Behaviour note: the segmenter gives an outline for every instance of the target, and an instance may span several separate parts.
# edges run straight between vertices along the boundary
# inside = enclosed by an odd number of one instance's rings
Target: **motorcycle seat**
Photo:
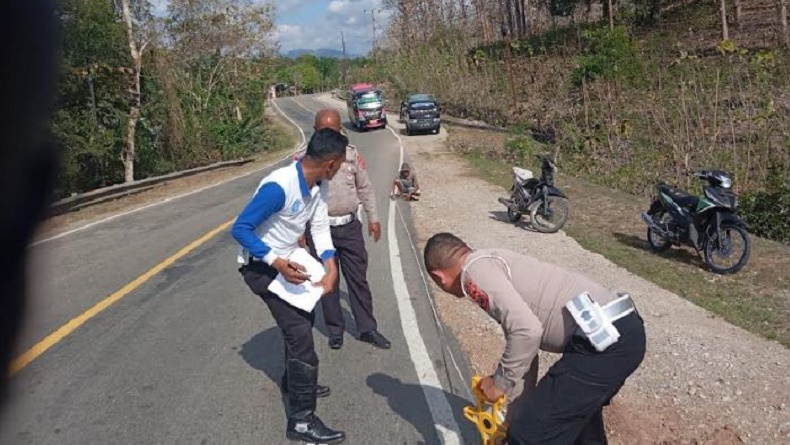
[[[518,180],[522,182],[524,182],[528,180],[533,178],[533,174],[530,170],[524,169],[517,167],[513,167],[512,169],[513,173]]]
[[[699,198],[693,195],[687,193],[683,191],[675,189],[667,185],[663,184],[660,187],[662,192],[670,196],[673,201],[681,207],[686,208],[692,210],[696,207],[699,201]]]

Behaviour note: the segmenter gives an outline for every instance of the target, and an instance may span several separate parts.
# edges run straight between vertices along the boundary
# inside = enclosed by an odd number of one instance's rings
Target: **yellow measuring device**
[[[476,375],[472,378],[471,385],[471,389],[475,399],[475,406],[468,406],[464,408],[464,416],[469,420],[475,424],[481,436],[483,445],[506,445],[506,426],[505,422],[499,419],[504,419],[503,408],[505,401],[505,396],[503,396],[493,403],[487,401],[483,392],[479,386],[482,376]]]

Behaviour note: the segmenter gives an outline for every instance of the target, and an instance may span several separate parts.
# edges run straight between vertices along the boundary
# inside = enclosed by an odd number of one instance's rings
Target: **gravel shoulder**
[[[446,147],[444,130],[440,135],[403,137],[408,157],[420,179],[423,194],[420,201],[411,204],[421,249],[431,234],[449,230],[479,248],[504,246],[588,275],[616,290],[629,292],[635,299],[646,322],[648,334],[648,352],[640,369],[631,378],[607,410],[606,418],[612,444],[790,444],[790,350],[727,323],[713,314],[615,265],[602,256],[585,250],[573,239],[562,232],[553,235],[539,234],[500,220],[503,207],[496,199],[506,191],[479,178],[476,170]],[[471,303],[453,298],[434,287],[442,320],[459,340],[476,373],[491,373],[504,346],[499,327]],[[544,353],[541,358],[542,374],[558,356]]]

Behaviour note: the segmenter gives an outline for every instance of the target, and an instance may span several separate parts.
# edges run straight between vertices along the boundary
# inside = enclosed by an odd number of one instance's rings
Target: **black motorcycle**
[[[720,274],[729,274],[736,273],[747,263],[750,253],[750,243],[746,225],[737,213],[737,198],[732,189],[732,178],[730,173],[718,170],[703,170],[690,173],[708,183],[702,187],[704,196],[698,197],[672,187],[662,181],[657,186],[657,193],[652,202],[649,210],[641,214],[643,221],[648,225],[647,235],[650,248],[656,252],[666,251],[673,245],[687,245],[693,247],[698,253],[702,252],[706,265],[714,272]],[[742,245],[741,253],[736,255],[737,243]],[[724,263],[734,261],[734,264]]]
[[[568,197],[554,185],[554,175],[557,171],[557,167],[551,158],[545,155],[536,155],[541,162],[541,178],[534,178],[531,171],[517,167],[513,167],[513,183],[510,190],[511,198],[499,198],[499,202],[503,203],[507,208],[507,217],[510,222],[517,222],[521,219],[523,214],[529,213],[531,226],[536,230],[543,233],[553,233],[559,231],[567,221],[568,215]]]

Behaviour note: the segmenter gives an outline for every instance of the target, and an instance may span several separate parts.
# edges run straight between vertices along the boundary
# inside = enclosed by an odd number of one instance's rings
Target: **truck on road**
[[[371,128],[382,128],[386,127],[387,121],[387,102],[384,98],[383,92],[372,84],[364,83],[351,84],[346,96],[346,100],[349,119],[352,126],[359,131]]]
[[[425,131],[431,131],[439,134],[441,127],[441,106],[434,96],[430,94],[412,94],[400,103],[399,117],[400,121],[405,123],[407,132],[410,136],[418,132]]]

